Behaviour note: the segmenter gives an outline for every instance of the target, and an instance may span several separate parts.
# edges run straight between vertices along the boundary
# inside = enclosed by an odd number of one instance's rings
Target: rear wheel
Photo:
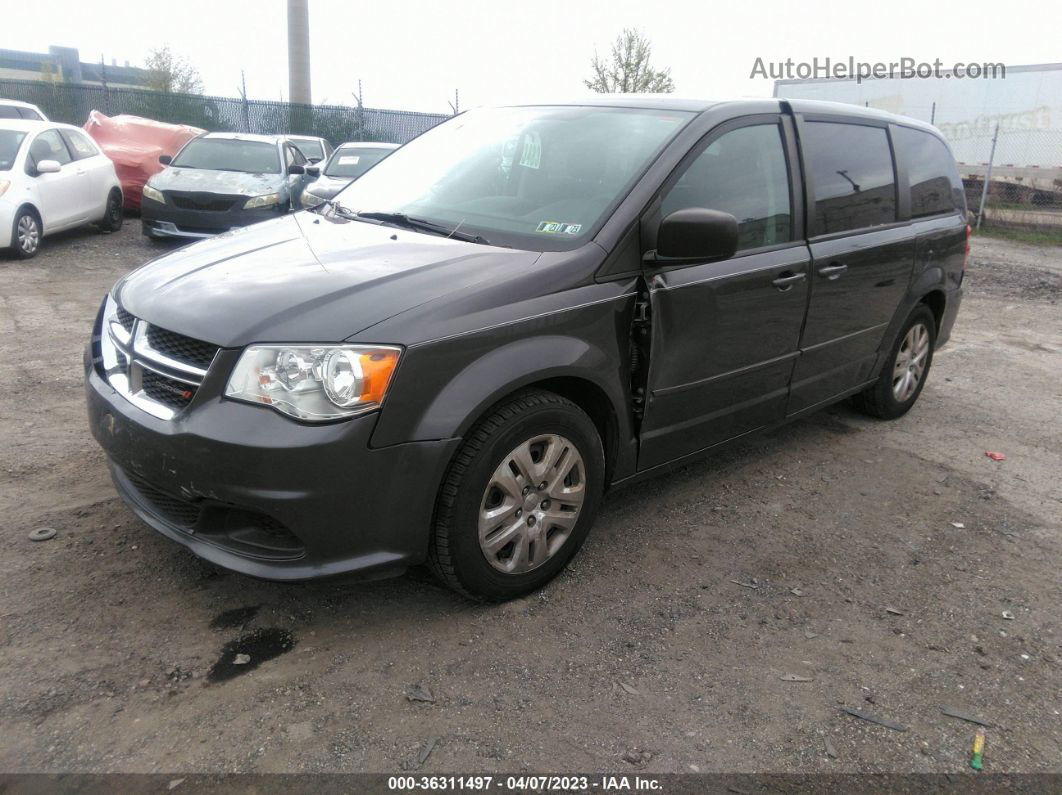
[[[439,494],[429,558],[432,569],[445,584],[469,597],[500,601],[513,598],[539,588],[556,576],[577,552],[593,523],[603,486],[604,456],[601,441],[594,424],[578,406],[554,393],[534,389],[519,394],[492,410],[470,433],[451,466]]]
[[[907,413],[917,400],[923,388],[931,366],[936,334],[936,322],[932,312],[926,305],[920,305],[913,310],[899,332],[878,382],[854,398],[855,406],[869,415],[884,419],[895,419]]]
[[[28,259],[34,257],[39,249],[42,233],[40,220],[35,211],[29,208],[22,208],[17,213],[13,222],[11,248],[15,256],[20,259]]]
[[[104,216],[97,225],[101,232],[115,232],[121,229],[124,219],[121,192],[113,188],[108,197]]]

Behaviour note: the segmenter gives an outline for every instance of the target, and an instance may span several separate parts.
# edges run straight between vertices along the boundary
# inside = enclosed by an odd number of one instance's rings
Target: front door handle
[[[806,273],[793,273],[790,271],[784,271],[771,282],[779,291],[788,291],[794,284],[806,279]]]
[[[829,265],[820,267],[817,271],[818,274],[830,280],[834,280],[838,278],[846,272],[848,268],[847,264],[833,263]]]

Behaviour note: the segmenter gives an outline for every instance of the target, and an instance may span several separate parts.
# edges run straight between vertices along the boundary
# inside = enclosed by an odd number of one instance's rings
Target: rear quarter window
[[[893,161],[886,128],[852,123],[809,121],[803,125],[803,146],[815,197],[815,236],[888,224],[896,222],[897,204]]]
[[[904,127],[896,127],[894,135],[897,149],[906,166],[911,200],[911,218],[917,218],[952,212],[965,206],[965,197],[954,159],[943,141],[928,132]]]

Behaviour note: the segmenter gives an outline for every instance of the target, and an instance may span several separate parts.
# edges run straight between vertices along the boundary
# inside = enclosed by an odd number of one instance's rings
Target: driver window
[[[780,128],[777,124],[763,124],[739,128],[724,134],[711,143],[693,162],[662,198],[661,217],[687,207],[701,207],[734,214],[739,224],[739,251],[773,245],[791,240],[791,211],[788,175]]]
[[[70,163],[72,159],[69,152],[58,131],[53,129],[40,133],[34,140],[28,152],[34,166],[44,160],[56,160],[61,166]]]

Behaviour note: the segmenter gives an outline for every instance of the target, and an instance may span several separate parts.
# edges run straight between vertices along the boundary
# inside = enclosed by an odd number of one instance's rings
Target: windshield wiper
[[[480,235],[458,231],[460,225],[453,227],[414,217],[399,212],[362,212],[352,213],[345,208],[341,208],[353,217],[377,221],[418,231],[423,231],[461,241],[487,245],[491,245],[489,241]]]

